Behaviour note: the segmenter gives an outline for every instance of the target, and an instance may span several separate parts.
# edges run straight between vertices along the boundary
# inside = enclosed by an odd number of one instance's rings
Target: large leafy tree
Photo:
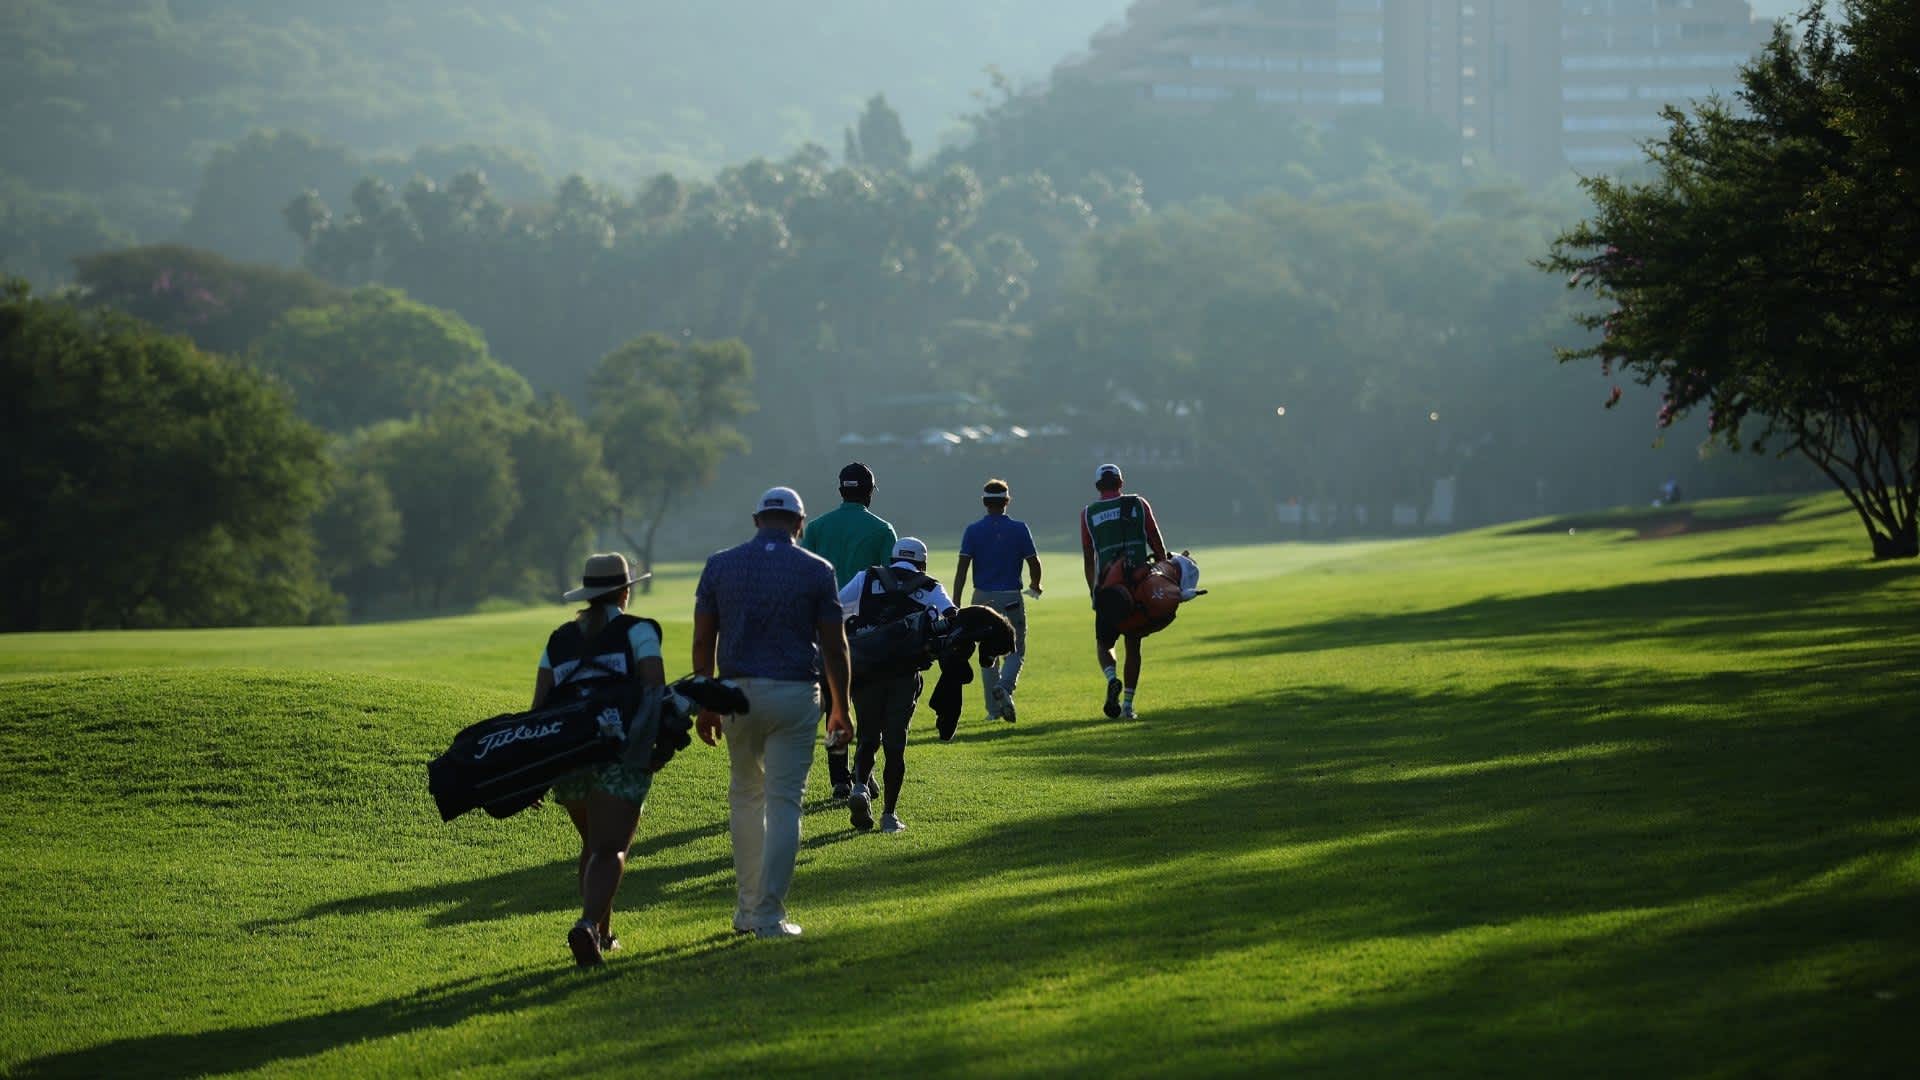
[[[518,562],[530,569],[532,586],[541,593],[557,593],[574,584],[594,528],[606,521],[618,498],[617,482],[604,463],[600,438],[563,399],[550,396],[530,405],[509,432],[509,450],[513,458],[520,501],[508,528],[508,540]]]
[[[1817,4],[1802,15],[1798,41],[1781,28],[1762,56],[1744,70],[1739,108],[1713,101],[1691,117],[1669,110],[1667,135],[1648,146],[1654,177],[1638,184],[1595,177],[1586,183],[1596,205],[1593,217],[1561,236],[1545,266],[1601,298],[1604,308],[1581,318],[1598,339],[1561,357],[1593,359],[1663,393],[1661,424],[1705,408],[1711,431],[1729,446],[1802,453],[1845,493],[1865,526],[1876,558],[1914,557],[1920,549],[1920,260],[1920,9],[1909,0],[1844,0],[1839,24],[1828,23]]]
[[[641,536],[626,535],[646,570],[652,569],[655,538],[665,518],[689,496],[711,482],[716,467],[728,455],[746,450],[748,443],[735,424],[755,408],[751,395],[752,361],[749,349],[737,340],[680,344],[662,335],[648,334],[627,343],[602,359],[592,378],[593,424],[604,442],[608,464],[617,478],[622,508],[637,511]]]
[[[287,381],[303,414],[330,430],[341,431],[430,410],[442,402],[482,391],[506,405],[519,406],[531,400],[531,391],[519,375],[490,357],[482,335],[457,315],[420,304],[391,289],[369,287],[355,291],[344,305],[288,311],[255,345],[250,355],[259,367]]]
[[[404,595],[408,610],[442,610],[458,601],[472,602],[499,588],[510,588],[514,570],[508,556],[508,534],[521,501],[508,435],[512,416],[482,395],[448,403],[421,417],[378,425],[360,434],[362,459],[391,494],[392,505],[399,513],[403,527],[383,575],[389,586],[384,592]]]
[[[9,493],[0,511],[0,625],[9,630],[300,622],[332,615],[332,597],[318,582],[307,521],[323,496],[328,470],[322,433],[298,419],[284,390],[257,374],[118,313],[94,312],[32,298],[23,282],[0,286],[0,489]]]

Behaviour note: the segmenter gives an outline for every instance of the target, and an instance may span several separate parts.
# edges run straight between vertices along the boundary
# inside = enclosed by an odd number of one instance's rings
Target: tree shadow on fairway
[[[1147,725],[1088,724],[999,747],[1067,797],[977,829],[931,824],[867,859],[809,863],[795,884],[804,941],[770,946],[707,934],[618,957],[599,978],[552,971],[453,984],[371,1005],[222,1031],[132,1038],[23,1063],[22,1075],[227,1072],[296,1061],[348,1044],[455,1026],[470,1014],[526,1014],[526,1022],[493,1032],[487,1053],[528,1071],[588,1052],[599,1062],[644,1061],[661,1073],[837,1070],[850,1046],[886,1046],[889,1072],[1229,1072],[1286,1061],[1334,1072],[1588,1072],[1893,1064],[1893,1015],[1876,994],[1913,991],[1920,922],[1903,868],[1914,858],[1914,835],[1883,825],[1920,817],[1911,771],[1920,730],[1888,707],[1900,685],[1892,660],[1876,652],[1810,681],[1805,670],[1755,670],[1700,677],[1603,670],[1572,686],[1551,670],[1488,687],[1409,692],[1334,686],[1277,689],[1233,707],[1166,711]],[[715,1038],[715,1017],[753,1017],[748,1037]],[[676,846],[661,853],[669,879],[700,860]],[[1782,1036],[1827,1049],[1800,1061],[1779,1055]],[[832,999],[830,1026],[816,1009],[765,1004]],[[840,911],[838,926],[807,912]]]
[[[1522,642],[1502,647],[1527,661],[1413,690],[1357,681],[1272,687],[1220,706],[1156,711],[1147,723],[1045,722],[991,749],[998,772],[1021,771],[977,822],[928,814],[900,841],[803,865],[792,896],[806,939],[774,946],[701,930],[631,949],[596,975],[516,970],[327,1013],[194,1033],[126,1038],[15,1065],[21,1075],[196,1074],[283,1065],[353,1044],[457,1027],[469,1016],[516,1014],[518,1021],[344,1057],[390,1067],[416,1049],[449,1062],[475,1037],[500,1071],[559,1072],[559,1062],[641,1062],[662,1074],[838,1071],[852,1048],[886,1046],[886,1070],[903,1073],[1244,1073],[1289,1063],[1331,1073],[1893,1073],[1911,1063],[1905,1011],[1920,991],[1920,792],[1911,774],[1920,749],[1911,658],[1920,633],[1910,613],[1859,598],[1885,571],[1704,578],[1678,600],[1691,618],[1753,629],[1797,626],[1792,645],[1772,650],[1731,635],[1739,665],[1700,673],[1552,661]],[[1599,591],[1605,616],[1588,625],[1588,594],[1515,599],[1350,624],[1358,643],[1414,640],[1452,624],[1470,638],[1541,632],[1528,621],[1622,639],[1645,636],[1655,594],[1626,586]],[[479,919],[566,888],[573,863],[567,858],[475,882],[378,894],[314,909],[347,916],[416,906]],[[710,852],[719,822],[642,839],[637,903],[714,904],[729,868]],[[741,1037],[715,1037],[715,1017],[752,1019]],[[1822,634],[1878,647],[1805,651]],[[838,828],[807,849],[853,839]]]
[[[1491,597],[1436,610],[1337,619],[1210,636],[1204,640],[1224,656],[1257,655],[1414,643],[1567,636],[1590,646],[1681,638],[1697,643],[1715,637],[1731,640],[1757,632],[1845,630],[1864,634],[1912,632],[1915,616],[1897,603],[1863,604],[1862,597],[1912,569],[1876,567],[1712,575],[1511,597]]]
[[[28,1061],[19,1065],[19,1076],[129,1076],[182,1077],[240,1071],[308,1057],[352,1042],[452,1026],[476,1014],[530,1008],[558,999],[596,981],[570,969],[551,969],[491,979],[477,978],[447,983],[376,1004],[260,1025],[186,1034],[166,1034],[132,1038]]]
[[[565,857],[546,863],[519,867],[476,878],[440,881],[329,901],[315,905],[297,914],[247,923],[242,927],[250,932],[301,924],[325,916],[348,917],[385,912],[425,910],[424,926],[438,928],[562,910],[577,903],[572,886],[576,869],[575,858]],[[673,899],[684,882],[733,873],[731,855],[699,859],[674,857],[683,848],[729,834],[724,814],[718,821],[670,832],[648,834],[645,817],[630,852],[619,903],[630,909]],[[802,849],[818,849],[850,838],[840,830],[805,837]],[[845,802],[818,798],[804,805],[803,814],[844,813]]]
[[[350,917],[381,912],[426,910],[425,926],[438,928],[562,910],[577,903],[573,886],[577,863],[572,856],[546,863],[520,867],[477,878],[441,881],[324,902],[294,915],[245,924],[248,931],[275,929],[329,916]],[[645,817],[629,854],[628,870],[621,885],[621,903],[634,907],[662,900],[682,881],[732,870],[730,858],[676,861],[668,853],[727,832],[726,821],[648,835]]]

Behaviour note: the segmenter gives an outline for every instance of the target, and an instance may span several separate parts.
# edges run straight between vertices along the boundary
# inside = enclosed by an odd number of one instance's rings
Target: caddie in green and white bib
[[[1117,464],[1101,464],[1096,471],[1095,486],[1100,497],[1084,508],[1079,518],[1086,578],[1095,613],[1097,657],[1107,685],[1103,711],[1108,718],[1136,718],[1133,703],[1141,670],[1141,637],[1133,634],[1122,635],[1116,627],[1118,613],[1103,609],[1101,597],[1104,587],[1124,581],[1132,570],[1165,559],[1168,551],[1149,503],[1143,496],[1123,492],[1123,476]],[[1116,667],[1114,645],[1121,636],[1126,638],[1124,683]]]

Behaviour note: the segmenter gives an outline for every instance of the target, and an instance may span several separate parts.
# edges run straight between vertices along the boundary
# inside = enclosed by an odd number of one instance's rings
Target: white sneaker
[[[898,833],[906,830],[906,824],[894,813],[883,813],[880,824],[880,831],[884,833]]]
[[[760,927],[753,932],[757,939],[772,940],[802,937],[803,930],[799,925],[784,920],[773,925]]]

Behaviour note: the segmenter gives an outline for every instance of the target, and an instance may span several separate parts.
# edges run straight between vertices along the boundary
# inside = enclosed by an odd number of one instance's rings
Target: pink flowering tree
[[[1798,41],[1783,28],[1744,73],[1737,104],[1709,100],[1690,116],[1669,108],[1667,133],[1646,147],[1653,178],[1639,183],[1599,177],[1584,182],[1596,206],[1591,218],[1561,235],[1542,267],[1602,301],[1579,321],[1595,334],[1588,346],[1561,351],[1561,359],[1598,360],[1602,370],[1661,390],[1664,400],[1654,423],[1663,428],[1697,409],[1706,409],[1712,436],[1734,449],[1803,454],[1843,491],[1865,525],[1875,558],[1910,558],[1920,553],[1920,129],[1920,7],[1909,0],[1845,0],[1839,23],[1827,22],[1816,4],[1800,17]]]

